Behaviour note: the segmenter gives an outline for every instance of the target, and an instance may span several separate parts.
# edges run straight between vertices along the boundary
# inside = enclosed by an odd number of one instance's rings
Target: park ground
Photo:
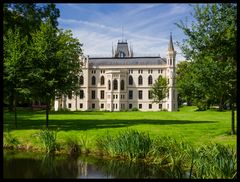
[[[190,143],[196,146],[212,143],[218,143],[231,146],[236,149],[236,135],[231,135],[231,111],[224,111],[220,112],[215,109],[211,109],[206,111],[196,111],[196,106],[185,106],[174,112],[143,112],[137,111],[133,112],[102,112],[98,111],[94,112],[83,112],[79,111],[73,112],[50,112],[49,119],[49,129],[54,129],[58,130],[57,135],[57,141],[61,146],[69,136],[71,138],[76,138],[84,143],[86,147],[93,151],[96,147],[96,140],[101,137],[104,137],[106,134],[115,135],[124,130],[128,129],[132,129],[148,133],[152,139],[161,136],[168,136],[180,141],[182,140]],[[4,109],[4,132],[9,131],[11,135],[17,138],[21,143],[29,148],[37,148],[41,145],[36,135],[40,130],[45,128],[45,111],[35,111],[19,109],[17,115],[18,128],[15,128],[14,121],[14,114]]]

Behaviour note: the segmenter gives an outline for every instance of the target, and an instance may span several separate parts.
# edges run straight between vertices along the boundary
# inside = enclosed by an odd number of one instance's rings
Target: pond
[[[74,179],[79,178],[97,178],[101,179],[112,178],[184,178],[184,176],[180,176],[174,172],[175,170],[170,168],[164,169],[157,165],[148,165],[145,163],[136,163],[128,161],[112,160],[108,160],[98,157],[89,156],[83,155],[72,157],[65,155],[48,155],[35,153],[25,152],[20,152],[4,151],[3,170],[3,177],[6,178],[70,178]]]

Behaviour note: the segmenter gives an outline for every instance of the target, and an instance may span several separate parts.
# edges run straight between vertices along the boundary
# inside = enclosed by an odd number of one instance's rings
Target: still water
[[[157,165],[152,165],[150,166],[144,163],[138,163],[115,160],[108,160],[97,157],[87,156],[79,156],[71,157],[67,155],[49,155],[33,153],[25,152],[14,152],[4,151],[3,170],[3,177],[6,178],[76,178],[103,178],[101,179],[110,178],[176,178],[173,173],[170,169],[163,169]]]

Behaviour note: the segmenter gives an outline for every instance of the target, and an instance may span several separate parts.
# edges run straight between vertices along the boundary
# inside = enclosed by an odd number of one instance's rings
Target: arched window
[[[133,85],[133,78],[130,74],[129,79],[129,85]]]
[[[111,90],[111,82],[112,81],[108,80],[108,90]]]
[[[101,82],[100,80],[101,85],[104,85],[105,80],[103,75],[102,77],[101,75]]]
[[[113,85],[113,89],[116,90],[118,89],[118,81],[115,79],[114,78]]]
[[[148,84],[151,85],[152,85],[152,76],[151,74],[148,78]]]
[[[80,76],[80,82],[79,80],[81,86],[82,85],[84,84],[84,77],[82,76]]]
[[[96,80],[95,76],[92,76],[92,85],[95,85],[96,84]]]
[[[143,80],[141,74],[138,78],[138,85],[142,85],[143,84]]]
[[[121,85],[120,83],[121,87],[120,85],[122,91],[123,89],[124,91],[124,86],[125,88],[124,84],[124,80],[121,80]]]

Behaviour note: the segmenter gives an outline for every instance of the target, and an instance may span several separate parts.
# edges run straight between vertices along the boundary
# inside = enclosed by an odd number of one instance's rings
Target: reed
[[[50,153],[55,151],[57,149],[57,145],[56,141],[57,137],[57,131],[53,130],[46,129],[42,129],[38,134],[38,137],[42,144],[44,149],[45,149],[46,153]]]
[[[87,153],[91,150],[89,150],[90,146],[89,148],[90,141],[89,138],[87,134],[81,134],[79,139],[79,143],[81,148],[81,152],[86,153]]]
[[[236,151],[234,151],[231,147],[227,147],[219,144],[211,144],[209,145],[205,145],[199,148],[197,153],[198,155],[196,159],[195,165],[193,166],[194,170],[193,174],[193,178],[198,178],[203,179],[207,178],[228,179],[236,179],[237,177],[237,160]]]
[[[139,158],[145,158],[150,150],[152,142],[148,134],[134,130],[125,130],[120,132],[119,132],[117,136],[113,137],[107,134],[105,138],[101,138],[97,140],[97,145],[100,150],[108,154],[113,157],[121,157],[133,160],[135,160]]]
[[[173,178],[192,178],[203,179],[207,178],[232,179],[237,179],[237,165],[236,151],[229,146],[227,147],[220,144],[210,144],[197,147],[183,141],[178,141],[170,137],[158,137],[153,140],[150,139],[148,134],[139,132],[134,130],[126,130],[121,132],[115,137],[111,136],[108,134],[103,138],[99,138],[97,141],[98,148],[104,153],[112,157],[116,157],[128,159],[135,161],[138,159],[144,159],[148,164],[161,166],[161,167],[166,169],[166,176]]]

